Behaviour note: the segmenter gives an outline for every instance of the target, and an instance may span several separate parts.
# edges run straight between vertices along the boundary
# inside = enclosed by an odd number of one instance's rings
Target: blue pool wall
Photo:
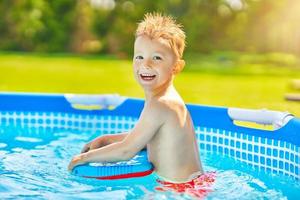
[[[241,127],[234,124],[232,119],[228,115],[228,108],[187,104],[189,110],[193,119],[200,149],[203,151],[211,151],[223,154],[246,163],[262,171],[270,171],[274,173],[284,174],[299,179],[300,159],[300,120],[296,118],[291,119],[285,126],[277,130],[272,131]],[[85,128],[95,130],[101,126],[106,128],[108,133],[128,130],[132,128],[137,120],[142,110],[144,103],[143,99],[128,98],[119,106],[112,110],[107,109],[97,110],[84,110],[74,109],[66,99],[64,95],[48,94],[10,93],[0,93],[0,126],[22,125],[25,129],[28,125],[43,124],[43,128],[47,128],[47,123],[52,122],[57,127],[68,129],[69,127],[65,124],[76,124],[75,128]],[[25,116],[36,119],[30,122]],[[56,118],[61,120],[50,120]],[[80,124],[79,121],[85,123]]]

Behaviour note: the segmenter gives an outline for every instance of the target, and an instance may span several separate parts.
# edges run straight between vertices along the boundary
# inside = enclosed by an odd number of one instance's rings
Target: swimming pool
[[[0,93],[0,195],[1,199],[110,199],[191,199],[195,197],[185,194],[180,194],[170,191],[162,192],[155,189],[159,184],[154,175],[139,178],[109,181],[96,180],[77,177],[68,173],[67,166],[72,156],[79,152],[84,143],[102,134],[123,132],[132,128],[137,120],[145,102],[141,99],[128,98],[115,95],[67,95],[45,94],[15,93]],[[216,171],[216,180],[206,198],[211,199],[297,199],[300,193],[299,175],[300,161],[300,120],[287,113],[263,110],[253,110],[193,105],[187,105],[194,122],[202,160],[205,171]],[[274,125],[275,130],[262,130],[235,125],[235,121],[242,121],[244,120]]]

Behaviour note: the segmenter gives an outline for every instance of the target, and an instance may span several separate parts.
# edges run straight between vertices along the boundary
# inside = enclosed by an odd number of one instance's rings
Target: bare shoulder
[[[165,98],[162,98],[155,100],[146,103],[144,109],[144,113],[148,115],[153,115],[158,117],[159,118],[160,116],[165,118],[167,114],[170,114],[174,113],[175,110],[183,110],[184,108],[184,104],[180,103],[180,101],[173,100]]]
[[[184,103],[181,99],[165,98],[161,98],[159,101],[162,106],[163,107],[167,110],[171,112],[171,113],[175,111],[176,112],[181,112],[187,109],[186,108],[186,107]]]
[[[144,106],[145,111],[148,111],[154,114],[160,114],[162,112],[168,112],[169,108],[168,104],[164,100],[160,100],[161,99],[157,100],[154,100],[150,102],[147,102],[145,108]]]
[[[165,98],[161,98],[159,99],[159,103],[163,109],[162,109],[164,113],[163,115],[165,118],[166,122],[167,122],[173,125],[171,126],[176,126],[184,127],[187,121],[188,113],[188,111],[184,103],[180,98],[176,99],[177,98],[171,98],[167,97]]]
[[[145,117],[149,119],[150,118],[155,121],[162,121],[163,123],[167,121],[172,120],[178,121],[178,120],[182,121],[186,118],[187,114],[187,110],[185,105],[183,101],[180,99],[173,98],[169,97],[165,97],[157,99],[155,101],[147,102],[144,108],[142,115],[143,119]]]

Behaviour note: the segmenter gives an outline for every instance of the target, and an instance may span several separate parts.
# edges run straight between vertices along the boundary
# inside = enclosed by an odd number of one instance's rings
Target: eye
[[[154,55],[153,60],[161,60],[163,59],[159,56],[155,56]]]
[[[139,56],[134,57],[136,58],[134,59],[139,60],[143,59],[143,57],[139,55]]]

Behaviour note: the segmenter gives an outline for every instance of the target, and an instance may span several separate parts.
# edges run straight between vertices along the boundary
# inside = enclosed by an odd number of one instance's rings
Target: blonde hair
[[[174,52],[178,58],[182,58],[184,49],[185,47],[185,36],[186,38],[184,31],[181,29],[183,28],[181,24],[176,23],[176,21],[170,16],[165,16],[159,13],[146,13],[143,20],[138,25],[135,36],[137,39],[137,37],[142,35],[146,35],[152,39],[156,39],[161,38],[167,40],[171,48]]]

